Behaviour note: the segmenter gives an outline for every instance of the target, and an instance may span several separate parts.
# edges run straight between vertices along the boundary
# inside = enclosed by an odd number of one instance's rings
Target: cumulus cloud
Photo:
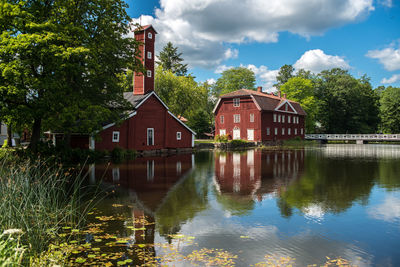
[[[384,202],[378,205],[374,206],[368,210],[368,214],[373,218],[380,220],[389,221],[389,222],[398,221],[400,220],[400,199],[396,197],[392,196],[388,196],[390,197],[385,198]]]
[[[393,71],[400,70],[400,44],[397,49],[393,48],[394,44],[392,44],[391,47],[386,48],[381,50],[370,50],[366,55],[366,56],[374,59],[378,59],[381,64],[383,64],[384,68],[389,71]]]
[[[222,65],[218,66],[215,70],[215,73],[220,74],[227,70],[234,68],[234,66],[231,66]]]
[[[297,69],[303,69],[308,70],[312,72],[317,73],[323,70],[328,70],[334,68],[350,69],[350,65],[346,62],[344,58],[339,56],[334,56],[325,54],[323,50],[317,49],[313,49],[315,50],[310,50],[305,52],[297,62],[293,66]]]
[[[323,34],[326,30],[360,20],[374,10],[373,0],[316,0],[312,1],[296,0],[244,0],[240,1],[226,0],[160,0],[160,9],[156,9],[155,16],[142,16],[141,20],[142,24],[153,24],[158,31],[158,52],[166,42],[171,41],[179,48],[185,59],[192,67],[197,66],[212,68],[221,64],[225,59],[237,57],[239,51],[226,48],[226,44],[249,42],[278,42],[279,33],[286,31],[306,37]],[[138,17],[132,21],[137,24],[140,21]]]
[[[394,6],[393,5],[392,0],[379,0],[378,3],[382,5],[390,8]]]
[[[381,83],[386,84],[392,84],[400,81],[400,74],[396,74],[392,75],[390,78],[386,79],[388,78],[384,78],[381,82]]]

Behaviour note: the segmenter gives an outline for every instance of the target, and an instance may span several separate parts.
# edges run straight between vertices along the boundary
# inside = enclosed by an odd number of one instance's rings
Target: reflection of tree
[[[380,186],[386,188],[390,190],[397,189],[400,187],[400,161],[398,160],[388,160],[382,159],[379,163],[379,179],[378,181]]]
[[[158,231],[160,235],[165,236],[179,232],[181,226],[184,222],[193,218],[199,212],[206,209],[208,205],[207,194],[207,180],[202,179],[202,175],[198,175],[201,170],[196,171],[189,177],[188,177],[180,183],[176,185],[176,187],[172,188],[160,206],[155,213],[156,217]]]
[[[244,195],[232,193],[222,193],[224,194],[215,193],[216,197],[216,200],[223,206],[225,210],[229,211],[232,215],[241,216],[245,215],[249,215],[250,213],[254,208],[255,201],[253,200],[252,196],[248,195]]]
[[[363,204],[367,202],[369,195],[374,184],[374,178],[377,173],[377,163],[369,161],[348,160],[338,159],[321,158],[314,154],[309,154],[305,161],[305,172],[301,179],[291,184],[286,191],[281,194],[279,202],[285,202],[285,204],[281,203],[277,206],[283,207],[282,212],[285,216],[289,216],[288,208],[293,207],[303,210],[313,206],[319,206],[325,212],[330,212],[337,213],[342,212],[351,207],[353,202],[358,201]]]

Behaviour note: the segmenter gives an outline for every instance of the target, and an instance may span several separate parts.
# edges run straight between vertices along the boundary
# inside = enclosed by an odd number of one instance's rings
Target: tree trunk
[[[8,147],[12,147],[12,129],[11,125],[7,125],[7,143]]]
[[[41,130],[41,126],[42,120],[36,118],[34,121],[32,128],[32,133],[31,140],[29,145],[29,149],[36,153],[37,151],[37,146],[40,140]]]

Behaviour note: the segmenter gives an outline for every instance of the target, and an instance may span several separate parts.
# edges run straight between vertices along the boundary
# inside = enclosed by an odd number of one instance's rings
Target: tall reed
[[[69,226],[76,227],[83,219],[82,213],[90,206],[82,207],[83,192],[85,192],[82,182],[84,180],[81,172],[74,175],[58,165],[50,167],[48,163],[38,161],[34,163],[29,162],[14,164],[4,161],[0,165],[0,233],[7,229],[14,228],[21,229],[24,233],[21,237],[21,241],[27,248],[29,254],[36,255],[45,250],[51,241],[58,238],[63,226]]]

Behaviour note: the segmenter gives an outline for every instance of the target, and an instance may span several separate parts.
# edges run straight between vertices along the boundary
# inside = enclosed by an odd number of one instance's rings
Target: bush
[[[228,136],[229,135],[216,135],[215,137],[215,141],[218,142],[223,143],[227,143],[229,139]]]
[[[247,144],[248,142],[244,140],[239,139],[235,139],[237,140],[233,140],[229,142],[233,145],[231,146],[242,146]]]

